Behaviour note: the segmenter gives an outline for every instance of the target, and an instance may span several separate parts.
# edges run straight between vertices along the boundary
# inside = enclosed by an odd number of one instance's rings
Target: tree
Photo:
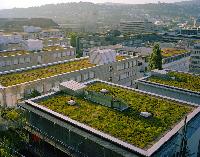
[[[77,35],[78,37],[77,33],[73,32],[72,32],[69,34],[71,45],[74,47],[78,46],[76,45],[77,39]]]
[[[34,98],[42,95],[41,94],[39,91],[35,90],[33,90],[31,94],[30,92],[30,94],[26,96],[27,99]]]
[[[160,47],[157,43],[156,45],[154,45],[153,51],[150,57],[149,64],[149,68],[150,70],[157,69],[162,70],[162,56]]]

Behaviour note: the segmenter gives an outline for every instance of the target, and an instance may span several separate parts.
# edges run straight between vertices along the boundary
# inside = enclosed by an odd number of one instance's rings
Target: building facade
[[[123,33],[129,33],[133,32],[138,33],[143,33],[154,32],[155,27],[152,22],[150,22],[146,20],[144,21],[128,21],[120,22],[119,30]]]
[[[200,44],[196,44],[196,46],[195,44],[192,50],[190,61],[190,64],[189,71],[194,73],[198,73],[199,75],[200,71]]]
[[[69,47],[53,46],[49,46],[51,47],[47,47],[42,50],[36,51],[28,51],[22,50],[16,51],[0,52],[0,72],[18,69],[24,68],[45,64],[61,61],[72,59],[76,57],[76,52],[75,48]]]
[[[136,56],[134,57],[128,57],[119,61],[113,62],[108,64],[91,66],[92,67],[84,68],[79,70],[71,71],[66,73],[62,73],[48,77],[44,78],[39,78],[35,80],[22,83],[5,87],[1,84],[0,91],[0,99],[1,105],[6,106],[11,106],[9,107],[16,106],[16,105],[18,101],[19,100],[23,99],[33,91],[36,90],[43,94],[56,90],[59,88],[59,84],[68,80],[74,80],[78,82],[83,82],[97,78],[101,79],[102,80],[108,81],[127,86],[134,86],[134,81],[132,81],[142,77],[143,73],[141,72],[142,64],[138,63],[139,58],[140,57]],[[85,58],[82,58],[78,59],[70,60],[54,63],[54,65],[69,63],[77,60],[81,62]],[[0,75],[3,77],[7,75],[5,74],[11,73],[16,74],[20,73],[20,69],[16,71],[11,71]],[[34,72],[37,71],[37,67],[31,67],[34,71],[32,75],[34,75]],[[42,68],[48,67],[48,65],[44,65]],[[25,71],[26,70],[21,70],[21,72]],[[87,56],[86,59],[88,58]]]

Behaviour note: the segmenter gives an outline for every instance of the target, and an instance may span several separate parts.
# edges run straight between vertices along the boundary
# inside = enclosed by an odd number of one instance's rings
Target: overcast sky
[[[57,3],[61,3],[66,2],[64,3],[71,2],[79,2],[80,0],[0,0],[1,4],[0,5],[0,9],[4,9],[18,7],[25,7],[38,6],[46,4]],[[157,3],[159,0],[81,0],[83,1],[91,2],[96,3],[110,2],[117,3],[130,3],[134,4],[145,3]],[[182,1],[180,0],[160,0],[161,1],[159,2],[164,2],[168,3],[178,1]]]

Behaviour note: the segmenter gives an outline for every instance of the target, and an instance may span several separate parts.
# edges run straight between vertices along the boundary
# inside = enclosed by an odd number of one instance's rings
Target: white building
[[[24,32],[29,33],[34,33],[41,32],[42,29],[40,27],[28,26],[23,26]]]
[[[129,33],[134,32],[139,33],[154,32],[155,28],[154,24],[153,23],[146,20],[144,21],[126,21],[120,22],[120,26],[119,30],[123,33]]]
[[[41,50],[43,47],[42,41],[40,40],[36,40],[30,39],[25,41],[24,40],[23,45],[25,49],[30,51],[37,50]]]
[[[17,34],[1,34],[0,37],[0,44],[16,44],[21,42],[22,40],[22,36]]]
[[[115,51],[110,49],[106,49],[102,50],[98,49],[97,50],[93,50],[90,54],[90,62],[93,64],[102,65],[114,62],[116,62],[116,55],[117,55]]]

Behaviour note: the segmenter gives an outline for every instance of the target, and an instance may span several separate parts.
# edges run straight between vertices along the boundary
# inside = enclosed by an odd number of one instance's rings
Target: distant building
[[[41,65],[42,64],[50,64],[55,62],[67,60],[72,59],[76,57],[76,52],[75,48],[71,47],[51,46],[41,49],[43,50],[35,51],[21,50],[15,49],[17,50],[4,51],[0,51],[0,72],[19,69],[24,68]]]
[[[200,28],[195,27],[193,28],[180,28],[180,29],[176,31],[176,35],[189,36],[200,36]]]
[[[132,32],[139,33],[154,32],[155,27],[153,23],[146,20],[144,21],[128,21],[120,22],[119,30],[123,33],[130,33]]]
[[[39,27],[29,26],[23,26],[24,32],[31,33],[35,33],[40,32],[43,30]]]
[[[191,55],[190,68],[190,72],[199,73],[200,73],[200,44],[195,44],[197,45],[194,45]]]
[[[89,59],[88,57],[82,58],[78,58],[70,60],[65,60],[47,64],[42,64],[26,68],[14,70],[6,71],[0,73],[0,104],[4,106],[16,106],[19,99],[26,98],[32,91],[36,90],[42,94],[46,94],[50,92],[54,91],[59,88],[59,84],[68,80],[74,80],[78,82],[83,82],[95,79],[96,78],[107,81],[127,86],[134,86],[133,81],[144,76],[144,73],[140,71],[143,65],[138,62],[140,58],[138,56],[132,57],[118,56],[115,62],[110,62],[107,64],[102,65],[90,63]],[[25,60],[19,59],[20,64],[27,64],[32,61],[41,61],[41,57],[37,59],[37,57],[33,60],[27,59],[28,55],[26,59],[24,56]],[[44,53],[44,60],[49,53],[49,52]],[[40,52],[33,54],[35,56],[41,54]],[[16,56],[13,60],[15,61]],[[14,62],[15,64],[18,62]],[[11,75],[8,74],[11,73]]]
[[[45,38],[44,40],[43,38],[43,43],[44,47],[53,46],[60,46],[58,45],[62,46],[69,47],[71,46],[70,39],[71,38]]]
[[[43,45],[41,40],[37,40],[29,39],[30,40],[23,41],[24,50],[25,49],[30,51],[41,50],[43,47]]]
[[[22,36],[18,34],[0,34],[0,44],[16,44],[21,42],[22,40]]]

